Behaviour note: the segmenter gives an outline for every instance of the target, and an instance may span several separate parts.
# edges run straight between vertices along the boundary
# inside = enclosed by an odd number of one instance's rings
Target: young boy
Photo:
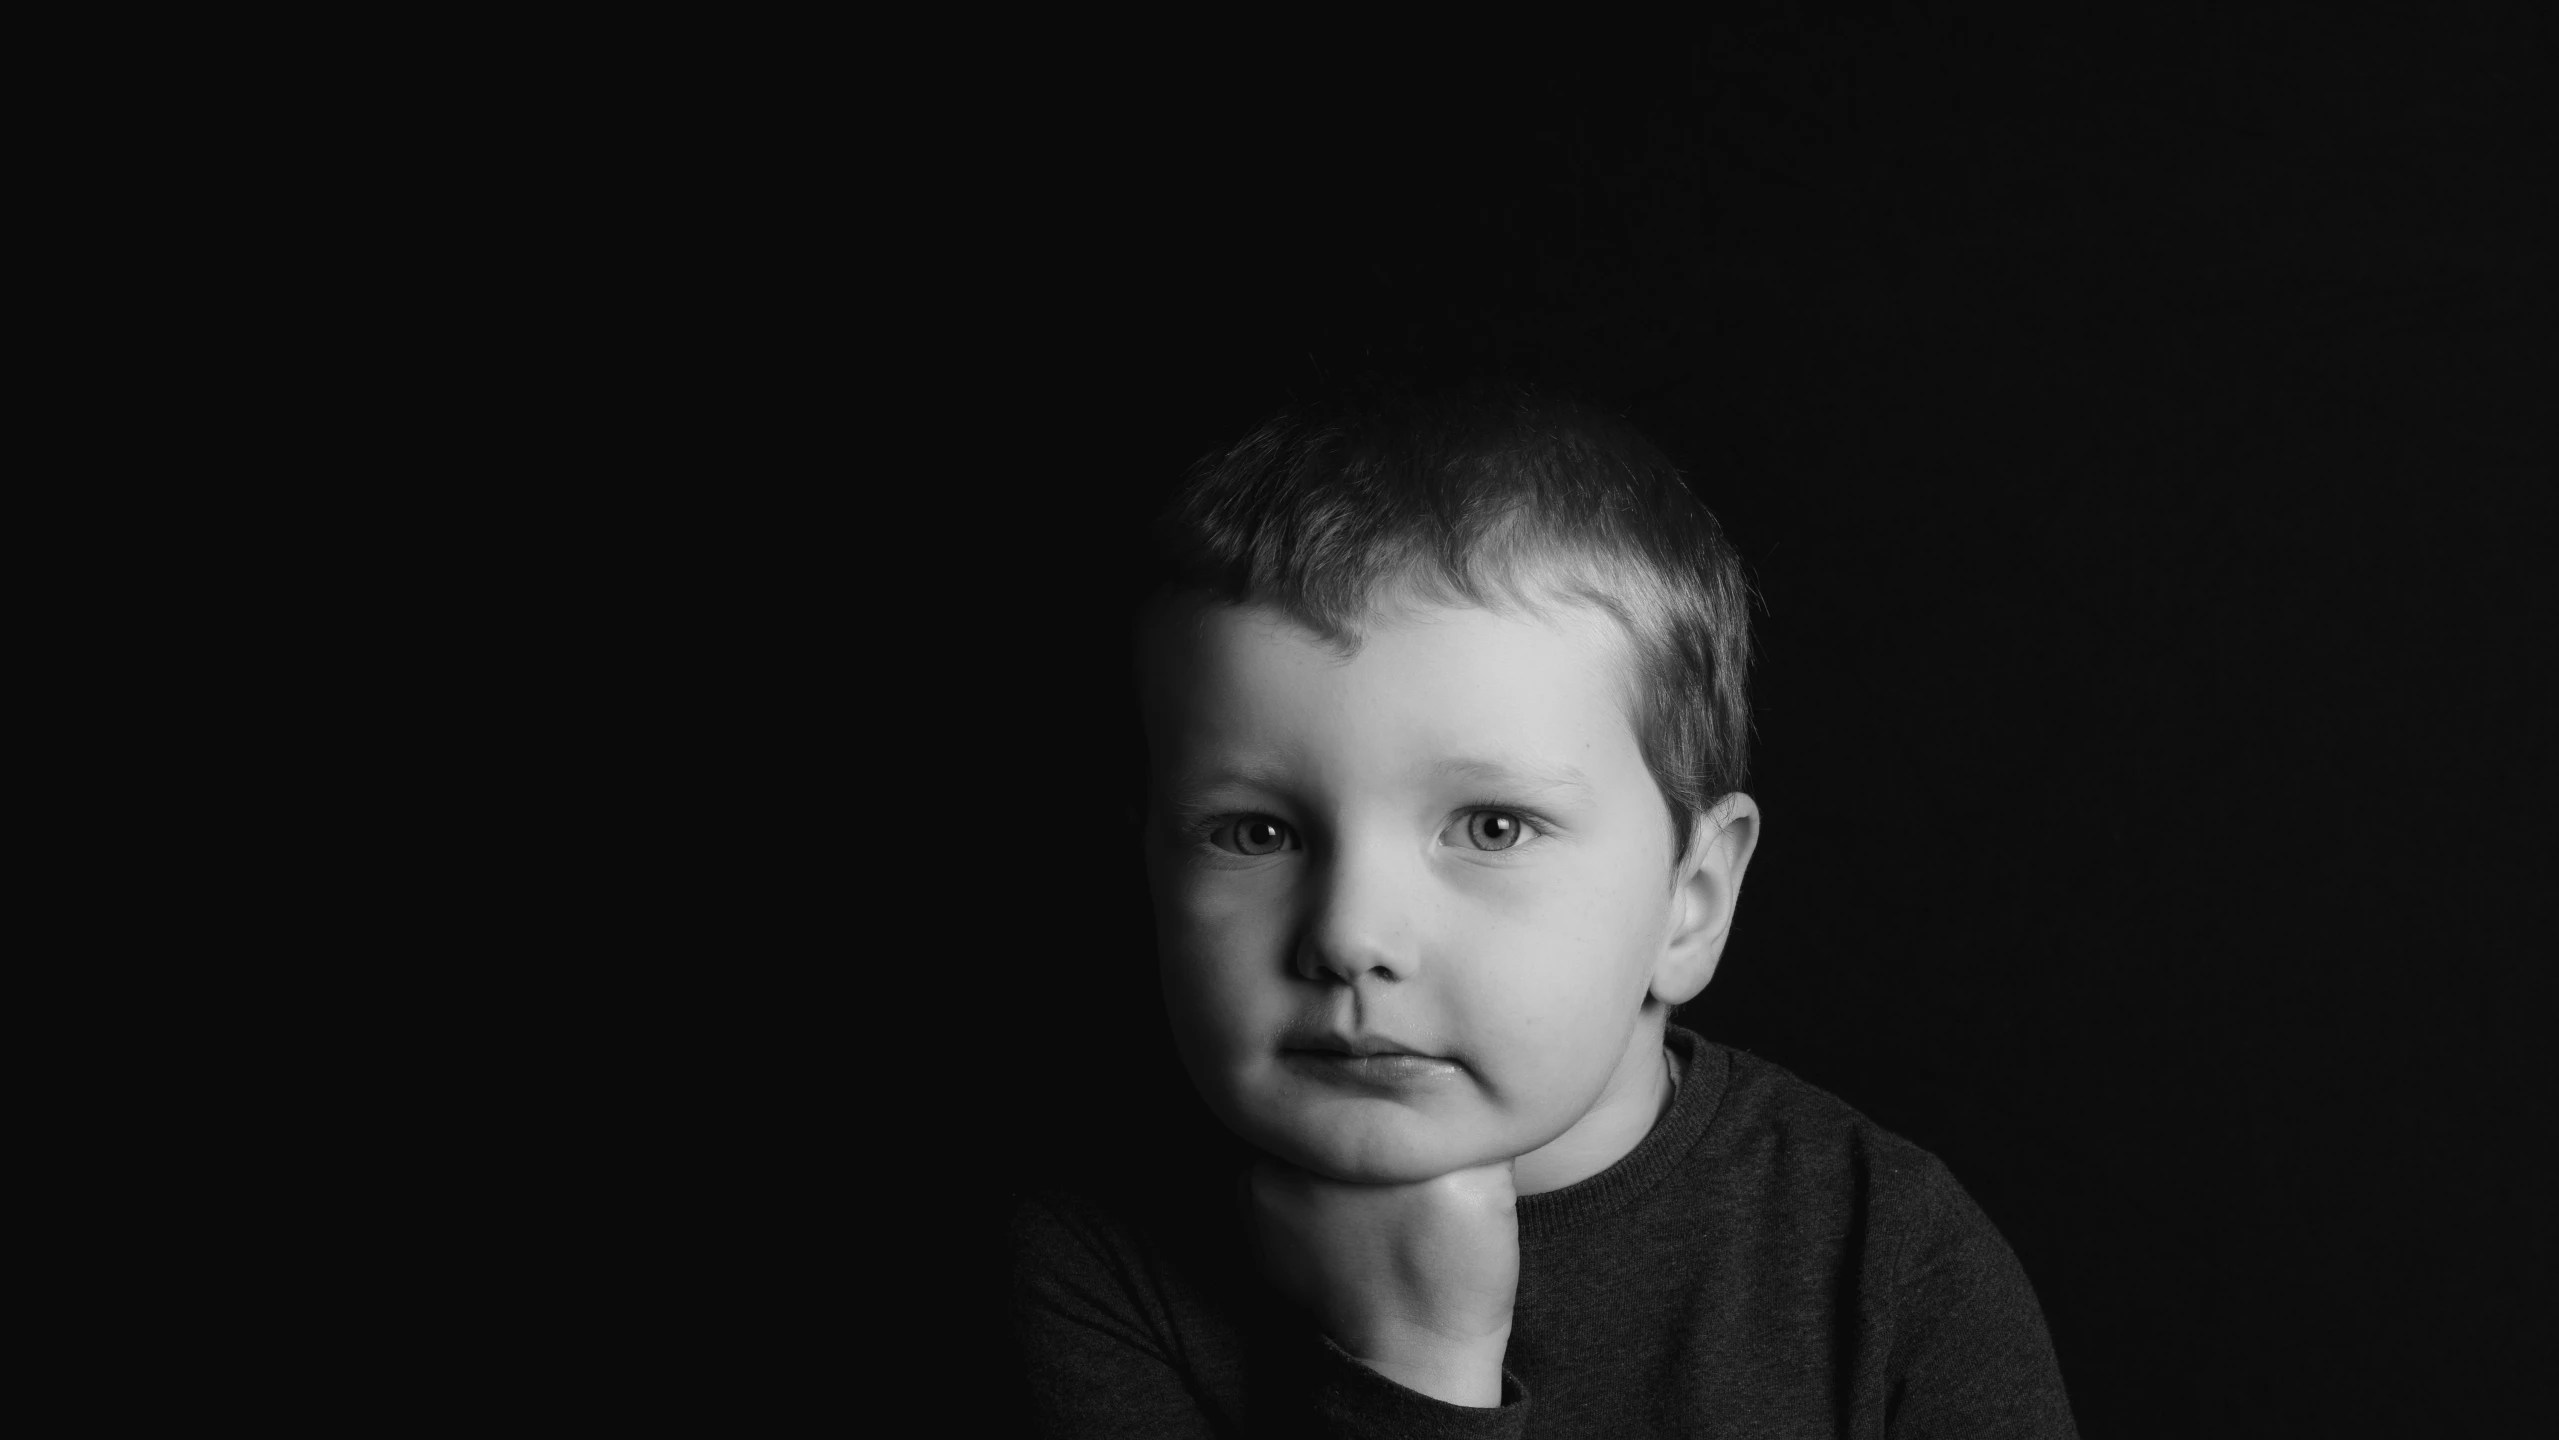
[[[1728,938],[1761,818],[1745,792],[1747,592],[1735,554],[1669,463],[1622,420],[1511,392],[1423,401],[1358,400],[1283,416],[1198,467],[1162,523],[1170,581],[1140,622],[1140,671],[1151,768],[1146,832],[1165,1000],[1185,1066],[1214,1114],[1262,1156],[1228,1194],[1118,1207],[1053,1196],[1026,1204],[1017,1223],[1018,1323],[1036,1404],[1054,1435],[1631,1436],[1653,1435],[2070,1436],[2074,1429],[2038,1306],[2012,1252],[1939,1162],[1784,1071],[1668,1023],[1707,984]]]

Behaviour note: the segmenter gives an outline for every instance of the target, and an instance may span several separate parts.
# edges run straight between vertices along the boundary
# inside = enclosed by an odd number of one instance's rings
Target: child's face
[[[1405,1182],[1525,1154],[1562,1138],[1603,1102],[1659,1075],[1659,1022],[1643,1023],[1646,998],[1696,922],[1673,864],[1671,821],[1630,726],[1627,642],[1605,615],[1561,605],[1545,620],[1413,603],[1374,618],[1351,659],[1267,607],[1203,606],[1160,621],[1150,635],[1148,705],[1153,768],[1148,850],[1168,1008],[1188,1070],[1222,1120],[1264,1150],[1338,1180]]]

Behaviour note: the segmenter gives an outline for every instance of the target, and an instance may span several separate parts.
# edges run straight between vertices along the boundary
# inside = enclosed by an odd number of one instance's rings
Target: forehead
[[[1205,765],[1464,768],[1501,765],[1610,771],[1641,763],[1630,721],[1630,647],[1614,620],[1583,605],[1554,605],[1532,614],[1412,601],[1379,608],[1367,618],[1354,644],[1334,644],[1270,606],[1199,604],[1166,613],[1150,629],[1147,653],[1148,728],[1159,763],[1190,770]]]

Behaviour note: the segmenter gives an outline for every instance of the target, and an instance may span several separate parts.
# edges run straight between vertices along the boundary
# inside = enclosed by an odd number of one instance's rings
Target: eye
[[[1285,824],[1265,816],[1246,816],[1219,827],[1212,838],[1220,848],[1248,856],[1268,855],[1289,847],[1295,837]]]
[[[1487,851],[1505,850],[1514,845],[1524,832],[1524,825],[1519,817],[1508,812],[1492,810],[1470,812],[1465,821],[1465,832],[1468,843],[1474,848]]]

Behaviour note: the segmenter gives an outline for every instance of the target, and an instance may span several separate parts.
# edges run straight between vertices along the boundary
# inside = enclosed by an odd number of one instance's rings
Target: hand
[[[1246,1177],[1247,1210],[1263,1272],[1281,1293],[1311,1311],[1327,1334],[1348,1353],[1399,1384],[1451,1403],[1489,1408],[1500,1403],[1501,1367],[1510,1332],[1519,1271],[1514,1170],[1509,1160],[1408,1184],[1368,1185],[1333,1181],[1267,1158]]]

